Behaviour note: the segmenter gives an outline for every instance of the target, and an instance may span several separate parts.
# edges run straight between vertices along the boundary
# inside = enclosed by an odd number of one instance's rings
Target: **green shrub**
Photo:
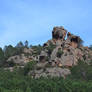
[[[33,55],[35,56],[40,54],[43,49],[44,48],[40,45],[36,46],[32,46],[33,51],[34,49]]]
[[[16,66],[16,65],[13,60],[9,61],[8,60],[8,65],[9,67],[13,67]]]
[[[55,45],[51,43],[50,43],[48,47],[46,47],[44,48],[48,50],[48,55],[50,56],[52,52],[56,47],[56,45]]]
[[[29,71],[34,69],[35,67],[36,61],[31,61],[27,63],[24,68],[24,75],[26,75]]]
[[[60,58],[63,53],[63,52],[60,48],[57,53],[57,57]]]
[[[92,74],[92,65],[88,65],[88,64],[82,61],[79,61],[78,65],[77,66],[73,66],[71,69],[71,75],[70,75],[72,79],[84,80],[89,81],[87,80],[92,80],[92,76],[91,78]]]
[[[88,81],[84,81],[83,79],[83,81],[79,79],[75,80],[76,79],[70,79],[69,77],[65,79],[57,77],[50,78],[52,77],[44,78],[42,77],[38,79],[34,79],[29,76],[25,76],[20,74],[21,73],[17,74],[14,72],[16,71],[12,72],[6,71],[2,69],[0,69],[0,92],[85,92],[89,91],[87,92],[92,92],[92,80]]]

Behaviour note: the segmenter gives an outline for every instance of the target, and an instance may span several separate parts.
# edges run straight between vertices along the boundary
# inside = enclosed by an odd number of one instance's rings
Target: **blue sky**
[[[81,36],[81,37],[84,41],[84,45],[91,45],[92,43],[92,0],[0,0],[0,46],[3,47],[5,46],[3,45],[7,45],[11,44],[15,46],[19,41],[23,41],[28,40],[30,44],[41,44],[45,42],[50,39],[51,39],[51,33],[54,26],[64,26],[66,29],[74,34]]]

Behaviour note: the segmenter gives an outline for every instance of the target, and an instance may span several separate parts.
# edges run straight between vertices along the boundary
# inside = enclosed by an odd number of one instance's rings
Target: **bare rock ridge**
[[[82,61],[88,63],[86,64],[90,64],[90,62],[92,59],[92,52],[88,47],[84,47],[82,44],[83,41],[82,40],[79,36],[74,35],[69,32],[61,26],[62,27],[54,27],[52,33],[52,39],[47,41],[42,47],[41,51],[39,52],[41,53],[35,54],[37,51],[35,49],[31,48],[27,49],[26,47],[24,51],[24,52],[28,54],[29,52],[29,54],[30,55],[26,56],[22,54],[20,59],[19,56],[14,56],[9,58],[7,61],[10,61],[12,59],[15,63],[19,63],[18,64],[23,66],[24,65],[28,62],[33,60],[37,61],[37,64],[34,66],[37,67],[33,70],[30,70],[29,75],[34,76],[36,78],[38,78],[42,76],[45,77],[49,76],[53,77],[58,76],[60,77],[61,76],[65,78],[67,75],[71,74],[71,70],[70,72],[69,67],[71,67],[77,65],[80,60],[80,62]]]

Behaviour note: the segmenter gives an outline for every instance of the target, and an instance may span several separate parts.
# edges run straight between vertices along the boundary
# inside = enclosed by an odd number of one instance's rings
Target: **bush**
[[[63,50],[62,52],[60,48],[57,53],[57,57],[60,58],[63,53]]]
[[[24,75],[28,74],[29,71],[34,69],[35,67],[36,61],[31,61],[27,63],[24,68]]]
[[[8,65],[9,67],[13,67],[16,66],[16,65],[13,60],[9,61],[8,60]]]
[[[56,78],[44,78],[42,77],[38,79],[33,79],[28,76],[24,76],[19,74],[20,75],[16,75],[12,72],[6,71],[7,72],[3,71],[0,71],[1,76],[0,77],[0,92],[88,92],[86,91],[91,92],[92,90],[92,81],[89,82],[76,80],[72,80],[67,78],[66,80],[62,78],[54,77]],[[4,77],[5,76],[7,77]]]
[[[13,72],[2,70],[4,69],[0,69],[0,92],[85,92],[89,91],[87,92],[92,92],[92,79],[89,81],[82,80],[78,79],[74,80],[76,79],[70,79],[69,77],[65,79],[57,77],[52,78],[48,77],[49,78],[44,78],[42,77],[38,79],[34,79],[29,76],[25,76],[17,72],[17,74],[14,70]]]
[[[32,46],[32,50],[33,48],[34,50],[33,56],[34,54],[35,56],[40,54],[43,48],[41,45],[37,45],[39,46]]]
[[[92,74],[92,65],[88,65],[88,64],[82,61],[79,61],[78,65],[77,66],[73,66],[71,69],[71,75],[70,75],[72,79],[83,80],[87,80],[85,81],[92,80],[92,76],[91,78]]]
[[[56,46],[51,43],[50,43],[48,47],[46,47],[44,48],[48,50],[48,55],[50,56],[52,52],[55,48]]]

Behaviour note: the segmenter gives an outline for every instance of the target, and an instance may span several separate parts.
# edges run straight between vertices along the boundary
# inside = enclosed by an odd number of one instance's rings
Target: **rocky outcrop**
[[[7,62],[12,62],[16,64],[16,65],[23,66],[30,61],[35,60],[37,60],[35,58],[37,57],[33,57],[32,52],[33,54],[33,50],[31,48],[27,49],[29,48],[24,48],[23,54],[13,56],[8,58]]]
[[[82,41],[79,36],[76,36],[72,34],[69,32],[68,32],[67,36],[67,40],[70,40],[71,44],[72,47],[76,48],[80,46],[82,42]]]
[[[42,76],[43,77],[51,76],[52,77],[56,77],[56,76],[60,77],[64,77],[64,78],[69,74],[72,72],[68,69],[71,67],[77,65],[79,61],[82,61],[87,63],[87,65],[88,63],[89,65],[92,60],[92,52],[88,47],[84,47],[82,44],[83,41],[82,40],[80,37],[72,34],[65,29],[63,28],[65,27],[54,27],[52,33],[52,39],[47,41],[41,48],[42,48],[41,51],[37,50],[41,53],[37,54],[37,51],[31,48],[27,49],[26,47],[24,50],[25,55],[23,54],[19,56],[20,55],[13,56],[11,57],[6,61],[10,62],[8,61],[13,61],[15,63],[20,65],[24,65],[28,62],[32,60],[38,61],[37,62],[37,63],[35,67],[37,67],[33,70],[30,70],[30,71],[29,75],[34,76],[32,77],[38,78]]]
[[[54,77],[57,76],[61,76],[65,77],[66,75],[70,74],[69,67],[71,67],[77,65],[80,60],[84,62],[88,62],[86,63],[89,64],[91,63],[87,61],[91,61],[92,59],[92,51],[90,50],[89,49],[89,48],[82,46],[82,39],[78,36],[74,35],[69,32],[67,34],[67,30],[65,29],[63,28],[65,27],[54,27],[52,33],[52,39],[48,41],[48,42],[43,45],[44,49],[44,51],[42,51],[46,54],[41,55],[43,54],[40,54],[40,58],[42,55],[43,59],[43,60],[38,59],[40,60],[39,61],[38,65],[41,65],[45,67],[41,68],[43,67],[39,67],[42,69],[40,70],[34,70],[36,71],[35,73],[35,77],[37,77],[37,78],[41,76],[45,77],[49,76],[49,75]],[[52,44],[52,48],[54,44],[55,48],[52,51],[50,55],[49,56],[48,51],[49,50],[45,49],[50,47],[51,50],[50,44],[51,46]],[[45,57],[48,57],[49,58],[48,63],[45,59]],[[47,69],[43,72],[42,73],[43,68],[46,68]],[[41,61],[43,61],[46,63],[42,64],[41,64]],[[49,65],[49,67],[54,67],[52,68],[48,68],[47,65]],[[66,35],[67,37],[65,40]],[[63,69],[61,68],[64,67]]]
[[[10,57],[7,61],[8,62],[14,62],[15,64],[23,66],[24,65],[28,62],[31,61],[23,54],[19,55],[18,55]]]
[[[47,53],[45,51],[41,51],[41,54],[39,56],[39,61],[41,62],[45,62],[46,61]]]
[[[31,75],[35,78],[44,77],[50,77],[48,76],[53,77],[64,77],[64,79],[67,75],[71,74],[70,70],[65,68],[65,69],[60,68],[56,67],[52,68],[46,68],[46,70],[42,69],[29,72],[29,75]],[[34,73],[33,74],[33,72],[34,72]]]
[[[58,40],[56,39],[60,39],[64,40],[66,36],[67,31],[63,28],[65,27],[54,27],[52,33],[52,38]]]

